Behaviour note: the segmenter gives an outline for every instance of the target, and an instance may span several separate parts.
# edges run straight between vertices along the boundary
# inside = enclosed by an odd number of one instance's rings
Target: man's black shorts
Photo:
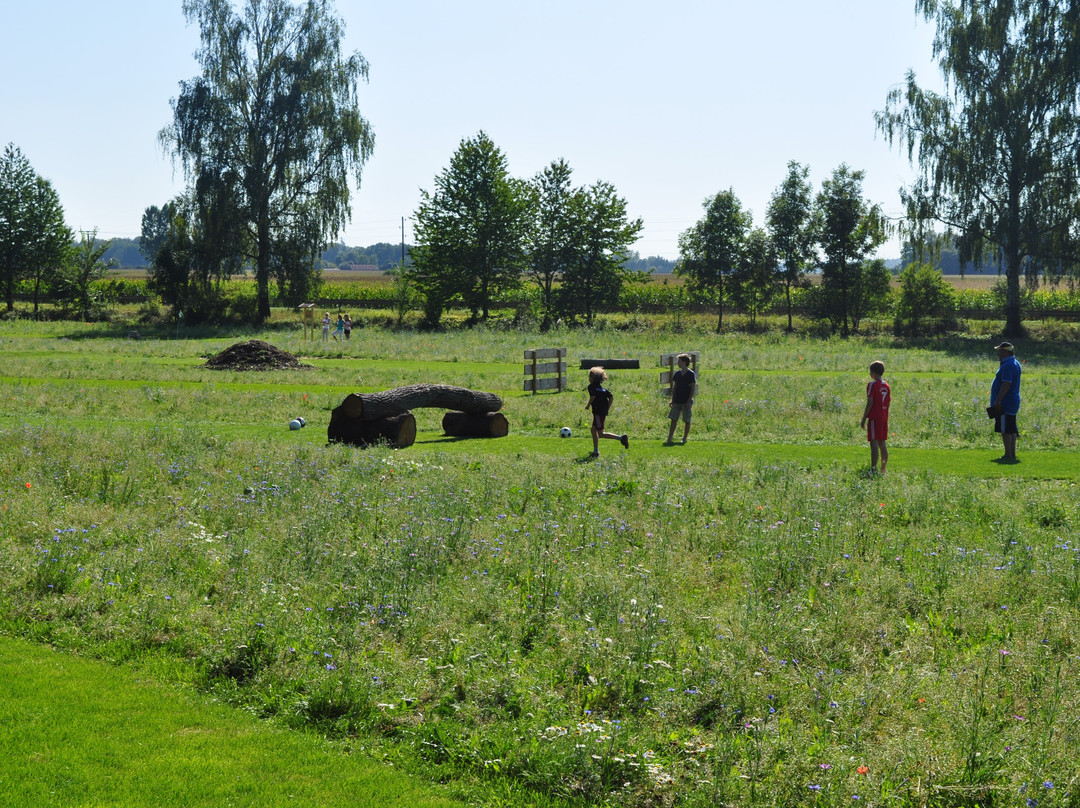
[[[1018,434],[1016,415],[1004,414],[995,419],[995,432],[1005,434]]]

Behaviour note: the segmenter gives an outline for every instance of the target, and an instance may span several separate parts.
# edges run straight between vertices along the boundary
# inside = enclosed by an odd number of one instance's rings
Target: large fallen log
[[[495,394],[446,385],[430,384],[414,384],[376,393],[366,394],[351,393],[342,402],[345,414],[354,419],[375,420],[420,407],[433,407],[479,414],[497,411],[502,408],[502,399]]]
[[[452,437],[505,437],[508,433],[508,420],[501,412],[490,412],[481,414],[451,411],[444,414],[442,421],[442,427],[445,434]]]
[[[350,417],[344,410],[344,405],[339,405],[332,412],[327,431],[328,440],[333,443],[345,443],[356,446],[365,447],[381,443],[387,443],[396,448],[405,448],[414,444],[416,436],[416,417],[409,411],[398,413],[375,419],[359,419]]]

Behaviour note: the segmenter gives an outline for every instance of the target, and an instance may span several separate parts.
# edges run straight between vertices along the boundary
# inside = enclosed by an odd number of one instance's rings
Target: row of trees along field
[[[581,319],[591,325],[595,313],[618,302],[622,284],[634,275],[624,260],[643,223],[627,219],[626,202],[608,182],[575,188],[569,163],[559,158],[529,181],[509,177],[506,157],[483,131],[474,138],[462,141],[448,167],[436,177],[434,192],[425,191],[416,218],[416,242],[407,276],[422,293],[426,323],[436,325],[449,302],[463,300],[475,319],[486,319],[492,304],[529,280],[540,289],[541,327],[546,328],[557,318]],[[814,198],[805,167],[792,161],[786,179],[770,201],[766,229],[753,227],[752,217],[730,189],[705,200],[705,215],[680,237],[680,257],[673,271],[687,280],[689,294],[719,307],[717,330],[722,330],[724,303],[734,304],[749,315],[751,327],[783,292],[791,328],[793,288],[805,285],[807,271],[819,269],[823,278],[811,301],[816,313],[846,337],[863,318],[887,307],[890,275],[883,262],[866,260],[887,238],[887,226],[879,207],[862,199],[862,173],[841,165]]]
[[[250,317],[258,322],[269,316],[272,282],[281,300],[306,300],[319,281],[320,257],[350,216],[350,179],[357,182],[374,145],[373,131],[358,109],[357,84],[369,74],[363,55],[342,53],[343,25],[329,0],[297,4],[276,0],[249,0],[238,12],[228,0],[184,0],[185,17],[200,27],[200,75],[183,82],[159,141],[182,167],[188,188],[179,198],[145,209],[142,244],[154,288],[168,305],[198,310],[221,296],[220,282],[242,269],[253,269],[256,293]],[[933,53],[946,80],[944,94],[926,91],[909,72],[906,83],[889,93],[876,125],[919,169],[919,179],[900,192],[908,213],[900,226],[914,259],[932,262],[943,239],[955,245],[962,262],[1004,267],[1006,334],[1022,331],[1021,281],[1077,276],[1080,254],[1080,0],[1026,0],[1022,3],[963,0],[916,0],[916,12],[937,25]],[[483,132],[462,145],[419,204],[409,278],[423,294],[428,322],[437,322],[447,302],[462,300],[480,320],[495,293],[530,279],[542,290],[544,323],[558,316],[591,320],[599,305],[610,302],[628,276],[641,221],[627,218],[625,201],[608,182],[574,188],[566,161],[557,160],[530,182],[507,176],[504,156]],[[882,282],[882,267],[866,260],[888,230],[879,208],[861,199],[861,173],[841,165],[812,200],[806,193],[804,168],[795,163],[758,230],[729,189],[706,200],[704,217],[681,237],[678,271],[719,306],[735,303],[755,316],[777,281],[787,299],[807,268],[821,270],[822,305],[835,329],[844,335],[857,327],[867,290]],[[86,304],[84,286],[106,266],[94,237],[75,245],[52,185],[35,174],[19,150],[10,145],[0,166],[0,282],[11,310],[16,283],[32,280],[34,290],[68,297],[74,309]]]
[[[524,276],[532,279],[541,289],[542,328],[550,325],[554,317],[581,315],[590,324],[598,308],[615,300],[627,272],[623,261],[643,226],[641,219],[629,220],[626,202],[608,182],[576,188],[571,183],[572,170],[565,160],[555,160],[530,182],[509,177],[506,157],[483,131],[474,138],[462,141],[449,166],[436,177],[434,192],[422,191],[422,202],[416,213],[415,241],[407,277],[423,295],[426,324],[437,325],[447,303],[456,297],[463,299],[476,319],[486,319],[493,300],[520,285]]]

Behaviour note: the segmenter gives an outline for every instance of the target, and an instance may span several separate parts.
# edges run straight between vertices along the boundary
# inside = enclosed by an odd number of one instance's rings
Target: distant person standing
[[[322,339],[324,342],[329,341],[331,320],[329,313],[325,311],[322,321]]]
[[[347,341],[351,338],[351,333],[353,325],[351,318],[349,314],[345,314],[344,319],[344,336]]]
[[[684,426],[682,443],[686,444],[690,433],[693,402],[697,392],[697,382],[695,372],[690,369],[691,357],[687,354],[680,354],[677,358],[679,370],[675,371],[672,377],[672,393],[669,412],[670,426],[666,443],[670,445],[674,442],[674,436],[678,420],[682,419]]]
[[[995,346],[999,359],[999,366],[990,390],[990,406],[987,412],[995,421],[995,432],[1001,433],[1005,454],[996,462],[1017,463],[1016,448],[1018,436],[1017,417],[1021,402],[1020,390],[1021,374],[1021,364],[1015,357],[1012,343],[1005,341]]]
[[[888,458],[888,452],[886,444],[888,433],[888,417],[891,400],[891,389],[887,382],[882,378],[885,370],[884,363],[880,361],[875,361],[870,364],[869,369],[872,381],[867,385],[866,392],[867,399],[860,426],[867,428],[867,437],[870,447],[871,462],[870,467],[872,472],[878,471],[878,460],[880,455],[880,473],[885,474]]]
[[[332,335],[335,341],[340,341],[344,335],[344,331],[345,323],[343,317],[339,314],[333,335]]]

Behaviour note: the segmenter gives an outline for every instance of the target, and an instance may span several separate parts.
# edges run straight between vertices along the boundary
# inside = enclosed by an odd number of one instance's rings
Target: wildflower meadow
[[[130,341],[103,324],[0,322],[0,631],[142,669],[282,725],[318,732],[437,781],[459,781],[476,804],[679,806],[759,805],[1080,806],[1080,534],[1080,359],[1072,342],[1018,341],[1024,368],[1018,465],[995,464],[1002,448],[983,411],[997,362],[991,334],[924,342],[605,329],[529,333],[485,328],[434,333],[360,327],[347,344],[303,340],[299,326],[257,334],[312,366],[301,370],[234,374],[204,368],[206,358],[248,335],[174,334]],[[417,410],[418,439],[408,450],[326,445],[329,412],[348,392],[369,392],[420,381],[498,392],[511,429],[503,439],[463,440],[442,436],[438,411]],[[659,354],[699,350],[700,387],[689,443],[667,447],[667,401],[660,391]],[[591,460],[582,357],[641,358],[641,369],[611,371],[609,429],[630,435],[628,451],[608,440]],[[870,475],[862,415],[868,364],[883,359],[893,395],[888,474]],[[570,389],[533,395],[522,391],[525,348],[568,347]]]

